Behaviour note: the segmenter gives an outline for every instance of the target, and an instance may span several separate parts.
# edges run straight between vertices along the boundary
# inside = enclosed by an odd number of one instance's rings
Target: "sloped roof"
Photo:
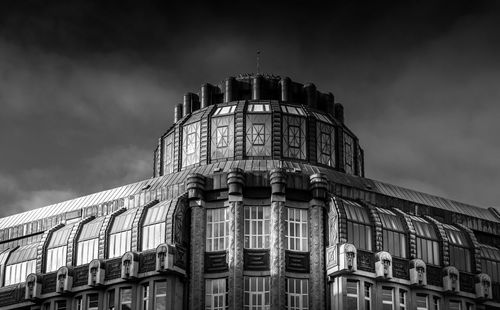
[[[82,209],[86,207],[128,197],[140,193],[145,190],[154,190],[169,185],[184,183],[188,174],[197,173],[207,175],[211,174],[216,170],[226,172],[233,168],[239,168],[249,171],[257,171],[264,172],[274,168],[280,167],[294,169],[299,169],[306,174],[323,173],[327,175],[328,179],[332,182],[401,199],[482,219],[494,222],[500,222],[499,218],[491,210],[416,191],[374,180],[346,174],[323,167],[314,166],[309,164],[288,161],[270,160],[242,160],[240,161],[227,161],[189,168],[179,172],[130,184],[47,206],[42,208],[36,209],[13,215],[0,219],[0,229],[11,227],[68,212]]]

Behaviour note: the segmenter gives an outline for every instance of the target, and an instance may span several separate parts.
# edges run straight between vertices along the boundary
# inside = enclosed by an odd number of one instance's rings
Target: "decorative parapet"
[[[447,235],[442,224],[440,222],[429,216],[425,216],[425,218],[431,222],[437,229],[439,235],[442,242],[442,256],[443,266],[449,266],[450,264],[449,240]]]
[[[404,218],[404,222],[402,223],[406,226],[408,233],[409,231],[409,259],[413,259],[417,258],[416,253],[416,232],[411,219],[409,215],[400,210],[396,208],[391,209],[396,213],[400,215]]]
[[[44,257],[45,257],[44,253],[46,252],[48,245],[48,243],[53,232],[65,226],[64,224],[60,223],[50,229],[44,232],[44,233],[38,245],[37,250],[36,269],[36,273],[40,274],[44,271],[46,262],[45,261]]]
[[[80,221],[76,226],[75,224],[69,236],[68,241],[67,257],[66,260],[67,265],[72,266],[76,265],[76,257],[73,252],[77,249],[77,241],[82,229],[84,225],[91,221],[95,219],[95,216],[89,216]]]

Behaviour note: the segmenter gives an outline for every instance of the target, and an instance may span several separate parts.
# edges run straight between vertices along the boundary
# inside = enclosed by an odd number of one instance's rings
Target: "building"
[[[175,122],[159,139],[154,155],[154,177],[147,180],[0,219],[0,308],[5,309],[79,309],[337,309],[382,310],[500,309],[500,215],[496,209],[481,208],[365,178],[363,152],[357,138],[344,122],[342,105],[334,102],[333,94],[318,92],[313,84],[303,85],[278,76],[244,75],[227,79],[219,86],[203,84],[199,96],[189,92],[175,109]]]

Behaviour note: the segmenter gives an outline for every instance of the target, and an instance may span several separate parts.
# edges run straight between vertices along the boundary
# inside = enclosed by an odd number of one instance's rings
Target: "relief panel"
[[[300,117],[284,116],[283,117],[282,133],[283,137],[283,156],[285,157],[306,160],[306,138],[305,119]]]
[[[211,159],[216,159],[229,158],[234,156],[234,116],[226,116],[224,117],[216,117],[212,118],[211,123]]]
[[[246,119],[246,156],[271,156],[271,114],[247,114]]]

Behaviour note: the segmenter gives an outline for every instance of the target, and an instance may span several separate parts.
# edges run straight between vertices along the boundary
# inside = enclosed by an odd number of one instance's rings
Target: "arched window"
[[[401,218],[391,211],[386,209],[377,208],[382,225],[383,229],[383,250],[389,252],[393,256],[404,258],[408,257],[407,256],[407,243],[406,232],[402,223]]]
[[[465,232],[461,231],[457,228],[451,225],[443,224],[444,228],[449,240],[449,247],[450,265],[455,267],[461,271],[471,272],[471,252],[470,250],[471,246]]]
[[[372,233],[371,224],[368,213],[367,209],[355,202],[345,200],[341,200],[345,210],[347,217],[347,236],[348,242],[354,244],[358,249],[370,251],[372,250]]]
[[[27,276],[28,275],[36,272],[36,263],[37,251],[38,243],[22,246],[13,251],[10,256],[6,264],[5,272],[5,276],[4,280],[5,286],[19,283],[24,282]]]
[[[148,209],[143,223],[142,232],[142,250],[154,249],[160,244],[165,242],[166,221],[167,213],[169,209],[171,201],[167,201],[159,204]]]
[[[115,217],[112,228],[111,229],[109,235],[108,254],[108,258],[112,258],[122,256],[125,252],[130,251],[131,247],[131,230],[133,222],[137,209],[131,209]]]
[[[417,257],[425,261],[426,263],[436,265],[440,265],[439,244],[438,237],[433,225],[432,225],[424,219],[420,217],[415,216],[411,216],[412,222],[416,232],[417,253]]]
[[[77,249],[77,265],[87,264],[92,260],[98,258],[99,239],[100,231],[105,217],[101,217],[93,220],[83,225],[82,229],[78,238]]]
[[[50,272],[57,271],[61,266],[66,266],[67,248],[68,241],[73,225],[69,225],[71,226],[66,226],[57,230],[52,233],[47,249],[46,264],[46,272]]]
[[[481,243],[481,258],[480,260],[482,268],[482,272],[488,274],[493,282],[500,282],[500,249],[487,245]]]

